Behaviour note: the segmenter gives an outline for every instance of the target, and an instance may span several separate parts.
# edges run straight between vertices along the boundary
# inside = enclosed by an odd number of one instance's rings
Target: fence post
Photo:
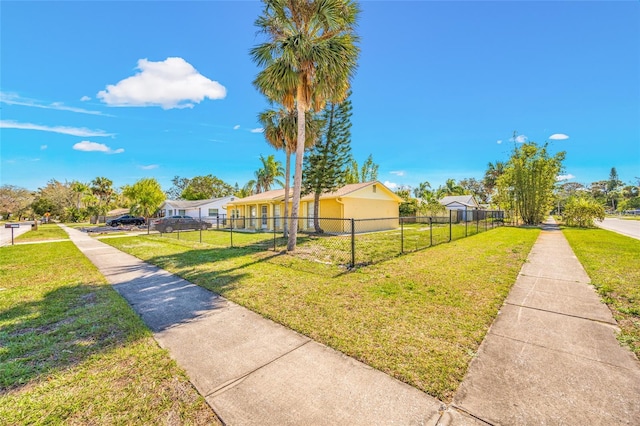
[[[479,233],[479,210],[475,210],[476,216],[476,234]]]
[[[452,240],[452,216],[453,210],[450,210],[449,225],[449,242],[453,241]]]
[[[352,217],[351,220],[351,267],[355,267],[355,221]]]
[[[404,254],[404,218],[402,217],[400,217],[401,231],[401,254]]]
[[[233,226],[234,220],[233,216],[230,220],[230,247],[233,248]]]
[[[273,220],[273,228],[274,248],[273,246],[274,252],[277,251],[276,233],[276,218],[274,215]]]
[[[199,242],[202,243],[202,223],[200,223],[199,238]],[[199,209],[199,221],[202,222],[201,211],[201,206]]]
[[[432,217],[429,217],[430,233],[430,246],[433,246],[433,232],[432,221]]]
[[[468,235],[468,213],[467,206],[465,206],[465,212],[464,216],[465,226],[465,237],[469,236]]]

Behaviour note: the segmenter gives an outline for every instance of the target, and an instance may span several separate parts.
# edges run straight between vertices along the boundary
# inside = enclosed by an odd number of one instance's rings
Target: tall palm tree
[[[356,45],[358,38],[354,31],[360,7],[352,0],[264,0],[265,6],[262,13],[255,23],[259,30],[267,36],[267,41],[253,48],[250,53],[254,61],[264,68],[255,79],[254,84],[265,96],[284,105],[288,110],[297,110],[297,137],[291,224],[287,249],[295,251],[302,178],[302,168],[306,137],[305,113],[311,110],[320,111],[326,101],[339,102],[346,98],[351,77],[355,69],[359,49]]]

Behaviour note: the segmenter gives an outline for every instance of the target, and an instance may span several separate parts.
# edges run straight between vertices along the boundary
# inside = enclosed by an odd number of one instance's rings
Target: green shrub
[[[594,226],[594,220],[596,219],[603,220],[605,216],[605,209],[601,204],[592,198],[580,197],[573,197],[566,203],[563,217],[565,224],[569,226],[588,227]]]

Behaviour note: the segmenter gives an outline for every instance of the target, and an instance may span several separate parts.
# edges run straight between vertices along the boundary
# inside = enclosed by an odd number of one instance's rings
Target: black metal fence
[[[422,217],[401,217],[362,219],[321,218],[299,217],[295,255],[316,262],[352,267],[358,265],[365,265],[389,259],[393,257],[484,232],[504,224],[505,216],[503,211],[471,210],[450,210],[445,216]],[[226,217],[212,225],[211,229],[188,232],[177,230],[169,234],[165,233],[165,237],[201,242],[220,247],[225,247],[280,251],[286,249],[287,245],[284,229],[288,227],[292,218],[276,217]]]

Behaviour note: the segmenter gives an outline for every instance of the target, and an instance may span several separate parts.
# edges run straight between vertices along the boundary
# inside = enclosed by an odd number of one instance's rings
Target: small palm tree
[[[466,194],[464,188],[456,183],[454,179],[447,179],[444,186],[440,186],[437,191],[437,198],[441,198],[445,196],[460,195]]]
[[[280,161],[275,160],[275,156],[272,154],[265,158],[261,154],[260,159],[263,165],[259,170],[255,172],[256,182],[256,193],[270,191],[274,183],[284,187],[284,183],[279,178],[284,176],[284,170]]]
[[[302,168],[306,137],[305,113],[313,109],[319,112],[326,101],[340,102],[347,97],[350,79],[355,69],[359,50],[356,45],[358,38],[354,32],[359,11],[357,4],[351,0],[264,0],[265,7],[255,23],[261,32],[267,36],[267,41],[253,48],[250,53],[254,61],[264,68],[255,79],[254,84],[266,97],[283,105],[289,110],[297,109],[297,137],[292,210],[292,218],[287,248],[290,252],[295,249],[302,178]]]
[[[285,191],[284,218],[284,234],[286,238],[288,232],[287,225],[287,219],[289,215],[289,201],[290,184],[291,180],[290,175],[290,163],[291,155],[295,152],[295,148],[297,143],[297,113],[283,107],[277,110],[270,109],[259,114],[258,119],[264,129],[265,138],[270,145],[276,149],[281,149],[285,151],[286,158],[285,165],[285,174],[284,187]],[[305,148],[309,148],[313,146],[319,135],[322,125],[321,121],[308,112],[306,115]]]

